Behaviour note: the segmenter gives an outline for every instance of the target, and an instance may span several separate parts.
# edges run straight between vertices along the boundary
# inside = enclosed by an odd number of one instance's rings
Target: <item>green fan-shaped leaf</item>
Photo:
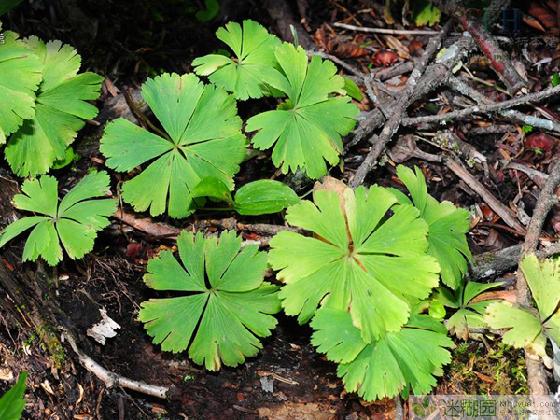
[[[71,259],[79,259],[92,250],[97,233],[109,225],[109,217],[116,212],[116,201],[112,199],[93,199],[105,195],[109,188],[109,177],[106,172],[95,172],[85,176],[66,195],[59,204],[58,199],[58,181],[52,176],[43,176],[38,179],[29,179],[23,182],[22,193],[15,195],[13,201],[15,207],[21,210],[33,212],[41,216],[24,217],[7,226],[0,234],[0,247],[26,230],[33,228],[27,239],[23,252],[22,261],[35,260],[40,256],[53,266],[62,260],[63,256],[62,246]]]
[[[123,199],[132,205],[137,212],[149,210],[152,217],[167,212],[172,217],[186,217],[191,213],[192,191],[204,178],[214,177],[233,189],[232,177],[239,169],[239,164],[245,156],[245,139],[241,132],[241,121],[238,116],[234,98],[213,85],[205,85],[194,75],[164,74],[153,79],[147,79],[142,88],[142,96],[161,123],[169,138],[151,133],[125,119],[120,118],[108,124],[101,142],[101,152],[107,157],[106,166],[121,172],[127,172],[142,164],[148,164],[142,172],[124,183],[122,191]]]
[[[0,145],[5,143],[9,135],[17,131],[25,119],[32,119],[35,114],[35,92],[42,78],[42,65],[39,59],[31,49],[12,32],[5,32],[4,37],[4,42],[0,44],[0,97],[3,103],[0,107]]]
[[[368,344],[361,339],[360,332],[353,324],[350,314],[340,310],[329,308],[322,308],[317,313],[311,325],[315,329],[312,340],[318,351],[326,354],[328,359],[340,363],[336,372],[343,380],[346,390],[350,392],[357,392],[359,396],[367,400],[372,400],[395,396],[405,389],[411,388],[415,394],[427,394],[436,384],[436,376],[442,376],[442,366],[451,361],[451,353],[447,350],[453,346],[452,340],[447,337],[443,325],[427,315],[414,315],[407,325],[398,331],[385,333],[377,340]]]
[[[426,181],[420,169],[416,167],[414,171],[400,164],[396,171],[400,179],[405,185],[410,193],[414,206],[421,212],[421,217],[425,219],[429,226],[428,241],[429,245],[428,253],[437,259],[441,267],[441,275],[443,283],[454,289],[461,284],[462,278],[468,267],[468,261],[471,255],[466,238],[466,234],[469,229],[469,214],[466,210],[457,208],[451,202],[439,202],[427,193]]]
[[[433,287],[438,286],[439,266],[436,260],[426,254],[427,244],[427,224],[412,205],[396,205],[396,197],[386,189],[375,186],[368,190],[360,186],[356,191],[346,187],[341,193],[330,190],[316,189],[314,193],[314,203],[303,201],[288,208],[287,221],[292,225],[313,232],[314,237],[307,237],[295,232],[281,232],[272,239],[270,245],[269,262],[275,270],[280,270],[276,278],[286,283],[279,294],[287,315],[297,315],[301,324],[311,319],[320,305],[326,306],[350,312],[354,325],[360,329],[364,342],[370,342],[379,337],[386,331],[398,331],[407,321],[410,311],[410,301],[427,298]],[[388,210],[393,210],[393,216],[387,217]]]
[[[272,157],[274,164],[282,169],[282,173],[295,172],[299,167],[312,178],[318,178],[327,172],[326,161],[333,165],[337,163],[342,149],[342,136],[348,134],[354,127],[359,110],[345,93],[343,77],[337,75],[337,69],[333,63],[314,56],[309,64],[306,52],[301,48],[286,43],[275,49],[275,56],[282,73],[269,83],[276,89],[286,94],[288,99],[275,110],[262,113],[250,118],[247,122],[246,131],[251,132],[257,131],[252,140],[253,146],[262,150],[274,147]]]
[[[263,281],[266,264],[266,254],[259,252],[256,246],[241,247],[241,239],[233,232],[225,232],[219,237],[204,238],[201,233],[195,235],[185,231],[176,239],[180,261],[176,259],[170,251],[164,251],[160,256],[149,261],[148,272],[144,278],[147,285],[153,289],[191,293],[182,296],[162,299],[151,299],[142,303],[139,317],[153,341],[165,351],[179,352],[188,349],[192,360],[210,370],[218,370],[222,363],[228,366],[236,366],[245,361],[245,357],[256,355],[262,346],[257,337],[267,337],[277,323],[273,315],[281,309],[277,296],[277,287]]]
[[[91,119],[97,115],[97,107],[87,102],[98,98],[103,77],[89,72],[78,74],[81,60],[75,49],[58,41],[51,41],[46,44],[33,36],[27,42],[39,59],[43,66],[42,74],[43,78],[37,95],[34,118],[25,120],[21,128],[10,137],[5,151],[6,157],[13,171],[20,176],[36,175],[46,173],[55,161],[64,159],[67,147],[73,142],[78,132],[85,124],[84,120]]]
[[[27,372],[22,372],[19,376],[17,383],[4,394],[0,399],[0,419],[5,420],[19,420],[25,406],[25,402],[24,397],[26,385],[25,385],[27,377]]]
[[[230,58],[222,55],[212,54],[195,59],[192,63],[197,74],[203,76],[209,76],[209,80],[215,84],[234,94],[237,99],[244,100],[251,98],[259,98],[268,93],[267,85],[276,77],[277,72],[274,68],[275,61],[274,52],[277,46],[281,44],[280,40],[275,36],[270,34],[261,24],[251,20],[245,20],[242,27],[238,22],[230,22],[217,30],[217,37],[231,48],[236,58]]]

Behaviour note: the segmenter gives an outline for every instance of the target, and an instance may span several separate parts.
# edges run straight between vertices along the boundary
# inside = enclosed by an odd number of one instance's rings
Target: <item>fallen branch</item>
[[[439,35],[431,39],[422,58],[416,63],[413,71],[408,80],[405,88],[397,102],[392,109],[392,115],[386,122],[383,129],[377,138],[375,143],[370,149],[368,154],[357,170],[349,184],[353,189],[362,184],[366,176],[373,168],[376,164],[379,157],[385,148],[386,145],[391,139],[398,129],[403,115],[410,104],[418,81],[422,76],[428,66],[428,62],[440,46],[443,38],[447,33],[451,26],[451,21],[447,22],[442,31]]]
[[[246,224],[238,222],[234,217],[219,219],[203,219],[194,221],[181,229],[161,222],[154,222],[150,217],[140,217],[122,210],[118,210],[114,217],[130,226],[134,229],[140,231],[157,238],[164,238],[174,240],[179,234],[181,230],[200,231],[210,227],[231,230],[260,233],[270,237],[264,238],[259,241],[262,246],[267,246],[271,236],[281,231],[293,231],[297,232],[300,230],[286,226],[260,223],[254,224]],[[253,243],[256,241],[248,241],[247,242]]]
[[[451,158],[446,158],[444,161],[447,167],[458,177],[462,180],[474,191],[481,196],[484,201],[496,214],[502,218],[506,224],[521,234],[525,231],[524,227],[518,222],[510,209],[503,204],[481,183],[463,167],[461,163]]]
[[[448,78],[452,75],[453,68],[476,46],[471,37],[463,36],[453,44],[447,48],[445,54],[434,63],[430,64],[421,78],[409,99],[407,107],[447,82]],[[359,143],[368,136],[375,130],[382,126],[386,119],[382,110],[377,107],[366,113],[360,119],[358,126],[355,131],[352,139],[345,147],[345,150]],[[394,109],[396,105],[396,101],[386,105],[386,109]]]
[[[78,348],[75,338],[72,333],[65,329],[64,332],[64,336],[77,356],[80,363],[85,369],[92,373],[106,385],[106,387],[110,388],[114,386],[118,386],[147,395],[162,399],[166,399],[166,396],[169,391],[168,387],[153,385],[140,381],[133,380],[106,369],[100,365]]]
[[[143,232],[155,237],[162,237],[171,239],[175,239],[180,233],[180,229],[163,223],[155,222],[150,218],[146,217],[139,217],[131,213],[126,212],[120,208],[114,217],[135,229]]]
[[[524,244],[522,248],[521,256],[520,260],[528,254],[535,253],[538,247],[540,234],[546,218],[550,210],[558,201],[555,191],[560,183],[560,163],[556,163],[550,170],[550,174],[545,184],[540,193],[531,219],[528,226]],[[531,355],[526,350],[525,355],[527,374],[527,381],[531,394],[539,396],[549,395],[550,393],[545,372],[539,358]],[[532,302],[531,293],[523,273],[521,269],[518,268],[516,278],[516,290],[518,303],[523,306],[532,306]]]
[[[464,108],[464,109],[443,114],[410,118],[403,118],[401,125],[406,126],[417,125],[417,124],[438,122],[443,123],[456,119],[461,119],[469,116],[475,113],[480,113],[485,114],[499,111],[521,105],[526,105],[530,103],[539,102],[554,96],[560,94],[560,85],[542,91],[536,92],[521,96],[505,101],[498,103],[494,103],[486,105],[476,105]]]

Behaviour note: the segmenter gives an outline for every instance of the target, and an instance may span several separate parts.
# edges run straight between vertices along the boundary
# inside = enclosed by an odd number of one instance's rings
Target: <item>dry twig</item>
[[[507,119],[526,124],[542,129],[560,133],[560,123],[555,121],[536,117],[519,112],[515,110],[505,110],[501,111],[498,111],[499,115]],[[470,98],[480,105],[496,104],[483,94],[474,89],[462,80],[453,76],[448,79],[448,86],[452,89]]]
[[[99,379],[109,388],[114,386],[118,386],[147,395],[162,399],[166,399],[166,396],[169,391],[168,387],[147,384],[143,382],[124,377],[114,372],[109,371],[100,365],[78,348],[75,338],[72,333],[65,329],[64,332],[64,336],[77,356],[80,363],[84,368],[95,375]]]
[[[506,224],[520,233],[525,231],[524,227],[520,224],[510,209],[503,204],[481,183],[465,169],[461,163],[451,158],[447,158],[445,161],[446,166],[457,176],[461,179],[474,191],[481,196],[485,203],[487,203],[490,208],[503,219]]]
[[[428,30],[402,30],[382,28],[376,28],[357,26],[340,22],[334,22],[333,26],[343,29],[355,31],[360,32],[381,34],[388,35],[409,35],[413,36],[420,35],[427,35],[436,36],[442,33],[438,31]]]

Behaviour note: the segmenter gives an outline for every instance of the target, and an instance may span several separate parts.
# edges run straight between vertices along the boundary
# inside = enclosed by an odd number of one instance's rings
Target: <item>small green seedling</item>
[[[501,286],[504,282],[484,283],[479,283],[470,280],[466,284],[459,286],[454,292],[442,287],[434,299],[440,302],[445,306],[456,310],[446,321],[445,323],[450,333],[463,340],[467,340],[474,336],[468,331],[473,330],[486,328],[487,326],[483,318],[486,308],[495,300],[475,300],[480,294],[487,290]]]

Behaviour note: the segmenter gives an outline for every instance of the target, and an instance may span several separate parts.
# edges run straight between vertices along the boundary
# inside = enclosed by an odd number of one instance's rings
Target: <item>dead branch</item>
[[[466,170],[461,163],[451,158],[446,158],[444,161],[447,167],[457,176],[462,180],[474,191],[481,196],[485,203],[487,203],[491,209],[503,219],[506,224],[521,234],[526,230],[524,228],[513,214],[511,210],[499,201],[488,189]]]
[[[494,103],[486,105],[476,105],[464,108],[464,109],[443,114],[410,118],[404,118],[401,123],[404,126],[408,126],[426,123],[431,123],[435,122],[444,123],[457,119],[461,119],[476,113],[479,114],[487,114],[504,110],[510,108],[522,105],[539,102],[559,94],[560,92],[560,85],[542,91],[531,93],[498,103]]]
[[[141,231],[155,237],[164,237],[174,239],[179,235],[180,229],[174,227],[163,223],[155,222],[150,217],[139,217],[133,214],[126,212],[120,208],[115,215],[116,218],[137,230]]]
[[[422,58],[416,63],[413,71],[408,80],[405,88],[397,102],[392,110],[392,114],[386,122],[383,129],[377,138],[375,143],[370,149],[368,154],[357,170],[354,176],[350,182],[350,186],[354,188],[362,184],[367,174],[372,170],[385,147],[399,128],[402,117],[409,105],[418,81],[422,76],[426,70],[429,61],[439,48],[443,38],[451,28],[451,21],[448,21],[444,27],[441,33],[431,39]]]
[[[189,224],[182,229],[163,223],[154,221],[149,217],[140,217],[122,210],[118,210],[114,217],[130,226],[134,229],[140,231],[157,238],[164,238],[174,240],[182,230],[195,231],[199,231],[211,228],[218,228],[228,230],[233,230],[258,233],[265,236],[259,240],[260,246],[267,246],[272,236],[281,231],[291,231],[300,232],[298,229],[286,226],[260,223],[254,224],[247,224],[239,222],[233,217],[220,219],[205,219],[197,220]],[[255,241],[245,241],[249,243],[255,243]]]
[[[463,36],[450,46],[446,50],[445,54],[427,67],[423,77],[419,79],[417,85],[409,99],[407,107],[447,82],[448,78],[452,75],[452,70],[475,46],[471,37]],[[346,145],[345,149],[356,145],[378,128],[386,121],[386,117],[380,108],[377,107],[366,113],[360,118],[358,126],[355,131],[352,140]],[[396,108],[396,101],[386,104],[386,108],[392,110]],[[425,53],[420,60],[427,56]]]
[[[99,379],[109,388],[114,386],[118,386],[147,395],[166,400],[166,396],[169,391],[168,387],[154,385],[124,377],[114,372],[107,370],[86,354],[79,349],[76,343],[76,339],[70,331],[64,329],[64,336],[77,356],[80,363],[84,368],[95,375]]]

